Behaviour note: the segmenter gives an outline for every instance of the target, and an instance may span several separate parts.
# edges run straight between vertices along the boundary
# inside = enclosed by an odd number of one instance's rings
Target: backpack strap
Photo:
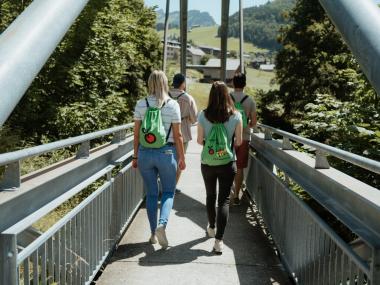
[[[240,102],[242,104],[247,98],[248,100],[248,95],[246,95]]]
[[[166,136],[166,143],[168,141],[172,127],[172,125],[171,123],[168,131],[168,132]]]
[[[177,100],[183,95],[187,93],[184,91],[183,92],[179,94],[176,98],[169,92],[168,93],[169,97],[175,100]]]
[[[172,125],[171,123],[168,131],[168,132],[166,136],[166,142],[168,141],[172,127]],[[161,107],[161,110],[165,105],[165,104],[171,100],[172,99],[168,99],[166,102],[165,101]],[[169,92],[169,96],[172,98],[170,94]]]
[[[147,108],[151,107],[150,106],[147,98],[145,98]]]

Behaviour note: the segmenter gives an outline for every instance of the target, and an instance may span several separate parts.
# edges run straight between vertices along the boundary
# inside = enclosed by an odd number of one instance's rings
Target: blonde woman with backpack
[[[201,157],[201,168],[206,190],[206,204],[208,219],[207,233],[209,237],[215,237],[215,241],[213,249],[216,253],[221,254],[223,250],[223,237],[229,214],[230,191],[236,172],[236,168],[234,148],[242,143],[242,123],[241,114],[235,108],[225,83],[219,81],[214,83],[211,88],[207,108],[199,114],[197,142],[203,146]],[[219,190],[216,189],[217,181],[219,185]],[[216,199],[218,209],[216,210]]]
[[[146,193],[146,205],[151,234],[149,241],[153,244],[157,242],[164,248],[168,247],[168,241],[166,235],[166,228],[173,203],[175,191],[177,167],[182,170],[186,168],[181,129],[181,117],[179,105],[176,101],[171,99],[168,95],[168,81],[166,75],[161,71],[155,70],[151,74],[148,80],[148,86],[149,96],[138,101],[135,107],[134,118],[135,125],[134,132],[134,152],[132,164],[133,168],[138,168],[142,176]],[[162,187],[161,206],[159,220],[157,216],[158,204],[158,186],[157,181],[159,175]]]

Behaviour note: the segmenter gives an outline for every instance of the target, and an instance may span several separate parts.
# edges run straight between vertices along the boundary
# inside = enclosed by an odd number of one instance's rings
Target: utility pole
[[[229,7],[229,0],[222,0],[222,5],[221,26],[221,62],[220,77],[221,81],[225,81],[226,79],[227,59],[227,45],[228,37]]]
[[[187,52],[187,32],[188,4],[188,0],[180,0],[180,34],[181,48],[181,52],[180,69],[182,74],[186,77],[186,72]]]
[[[168,18],[169,20],[169,14],[170,0],[166,0],[166,11],[165,15],[164,32],[164,36],[163,53],[163,60],[162,69],[165,73],[166,72],[167,60],[167,35],[169,23]]]
[[[243,0],[239,0],[239,15],[240,33],[240,39],[239,37],[240,43],[240,72],[243,73],[245,72],[244,61],[244,33],[243,14]]]

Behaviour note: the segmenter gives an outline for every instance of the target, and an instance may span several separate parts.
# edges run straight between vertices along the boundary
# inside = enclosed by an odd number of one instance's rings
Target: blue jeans
[[[173,205],[174,196],[176,184],[176,174],[177,168],[176,155],[176,151],[175,147],[166,145],[164,147],[156,149],[139,146],[138,155],[138,168],[142,176],[146,193],[146,202],[147,212],[151,230],[153,234],[157,227],[158,194],[158,185],[157,180],[159,175],[162,187],[161,205],[159,223],[166,226],[168,221],[169,215]]]

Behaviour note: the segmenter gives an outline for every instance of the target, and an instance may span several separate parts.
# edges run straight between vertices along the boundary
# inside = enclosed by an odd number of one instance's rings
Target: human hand
[[[184,170],[186,168],[186,164],[184,159],[179,159],[178,164],[178,166],[180,170]]]
[[[133,159],[132,162],[132,167],[136,169],[138,166],[137,159]]]

